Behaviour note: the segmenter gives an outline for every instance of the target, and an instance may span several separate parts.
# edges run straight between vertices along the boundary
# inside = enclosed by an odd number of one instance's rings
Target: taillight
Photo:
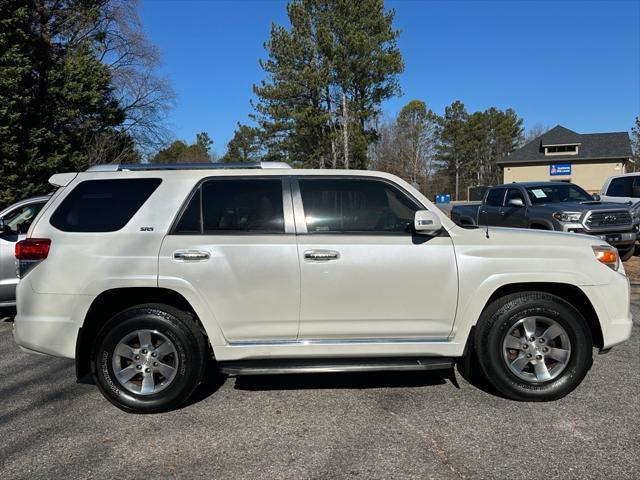
[[[51,243],[51,239],[35,238],[27,238],[27,239],[17,242],[15,246],[16,268],[17,277],[22,278],[29,270],[42,261],[46,259],[50,250]]]

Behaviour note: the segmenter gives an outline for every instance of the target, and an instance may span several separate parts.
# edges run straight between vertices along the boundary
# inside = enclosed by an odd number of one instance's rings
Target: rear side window
[[[184,234],[193,233],[211,234],[220,233],[232,234],[241,233],[284,233],[284,219],[282,181],[279,177],[271,179],[218,179],[205,181],[194,193],[176,226],[175,232]]]
[[[497,188],[495,189],[490,189],[485,202],[487,206],[493,206],[498,207],[503,205],[503,201],[505,193],[505,189],[501,188]]]
[[[111,232],[119,230],[124,227],[161,183],[161,179],[153,178],[138,179],[92,180],[81,182],[73,190],[62,202],[51,217],[50,223],[59,230],[70,232]]]

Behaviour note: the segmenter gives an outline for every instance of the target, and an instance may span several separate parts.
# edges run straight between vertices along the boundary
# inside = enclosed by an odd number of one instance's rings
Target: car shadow
[[[450,370],[419,372],[394,372],[386,371],[380,372],[346,373],[318,373],[267,375],[244,375],[235,377],[234,389],[252,391],[327,389],[355,389],[398,388],[410,388],[434,386],[446,384],[447,380],[457,388],[459,388],[455,375],[455,370]]]
[[[505,398],[475,370],[470,374],[466,369],[454,369],[420,372],[395,372],[391,371],[352,373],[317,373],[231,376],[219,373],[213,368],[191,396],[179,409],[185,408],[198,403],[213,395],[228,381],[233,381],[233,388],[237,390],[257,392],[264,391],[279,391],[338,389],[416,388],[443,385],[449,383],[459,391],[460,387],[456,373],[473,386],[492,396]]]

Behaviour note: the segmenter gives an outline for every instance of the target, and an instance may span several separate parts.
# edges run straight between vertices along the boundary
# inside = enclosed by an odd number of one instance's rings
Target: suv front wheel
[[[122,410],[133,413],[155,413],[175,409],[189,397],[201,381],[205,369],[206,349],[204,337],[188,314],[167,305],[148,304],[130,308],[117,314],[106,323],[97,336],[92,355],[94,378],[100,390],[107,399]]]
[[[498,300],[486,309],[476,327],[475,348],[478,362],[485,377],[497,390],[508,398],[524,401],[546,401],[562,398],[578,386],[592,365],[592,337],[586,321],[574,307],[559,297],[543,292],[523,292],[509,295]]]

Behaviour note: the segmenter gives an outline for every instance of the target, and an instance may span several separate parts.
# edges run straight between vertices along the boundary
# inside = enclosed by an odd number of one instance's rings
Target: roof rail
[[[292,167],[284,162],[241,162],[233,163],[178,163],[156,164],[149,163],[131,164],[102,164],[89,167],[86,171],[91,172],[139,171],[162,170],[184,170],[215,169],[288,169]]]

